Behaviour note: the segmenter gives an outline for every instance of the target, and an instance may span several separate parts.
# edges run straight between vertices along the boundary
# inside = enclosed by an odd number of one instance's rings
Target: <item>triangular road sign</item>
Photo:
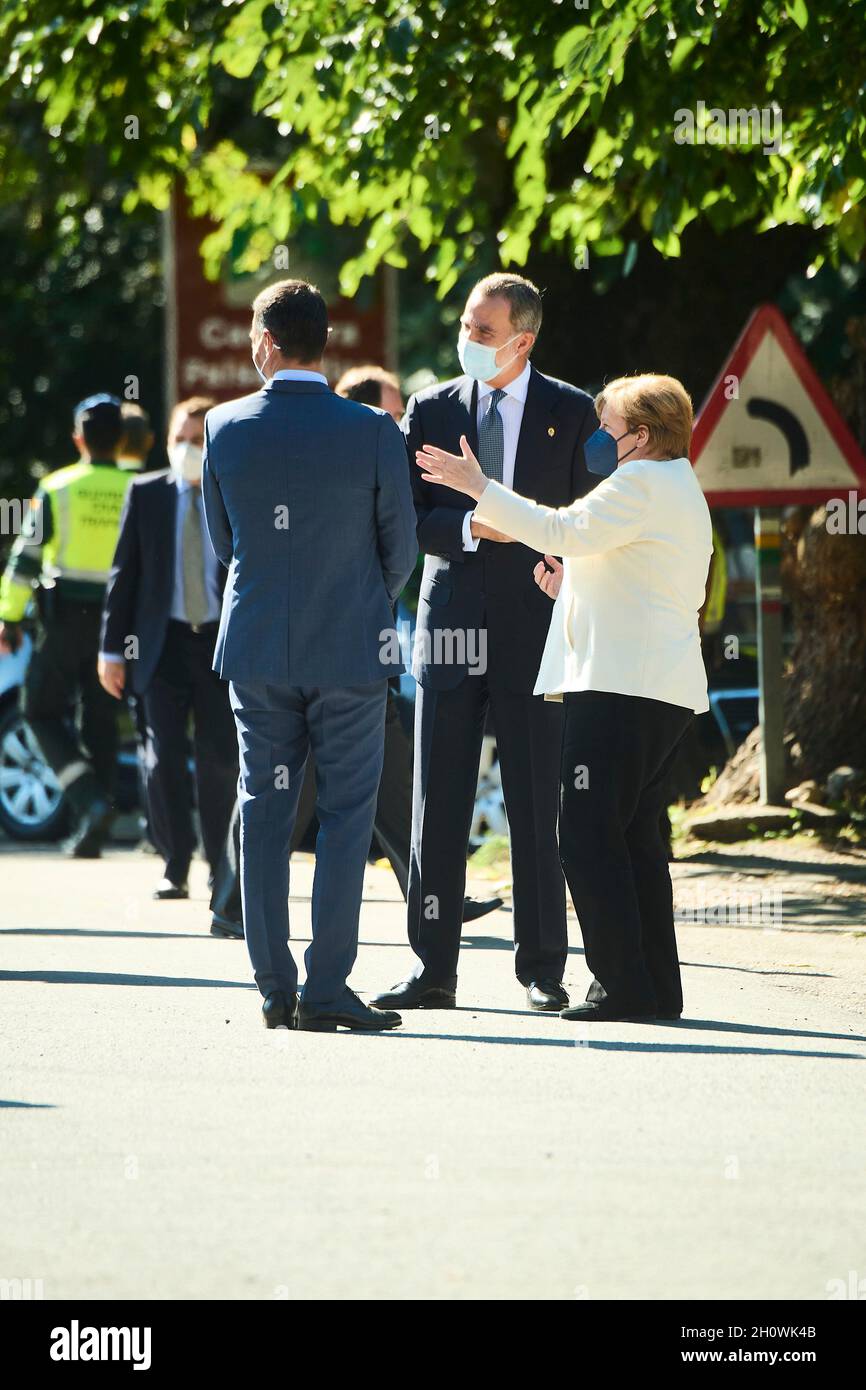
[[[815,503],[856,490],[866,495],[866,459],[805,356],[782,313],[773,305],[762,305],[753,313],[696,419],[690,456],[710,506],[769,506],[796,503]]]

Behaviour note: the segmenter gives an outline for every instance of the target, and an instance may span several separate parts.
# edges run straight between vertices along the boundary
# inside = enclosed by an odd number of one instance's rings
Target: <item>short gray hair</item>
[[[476,285],[473,292],[479,291],[486,297],[502,297],[508,300],[510,308],[510,322],[517,332],[530,332],[537,337],[542,323],[542,299],[540,290],[533,282],[519,275],[505,272],[495,272],[481,279]]]

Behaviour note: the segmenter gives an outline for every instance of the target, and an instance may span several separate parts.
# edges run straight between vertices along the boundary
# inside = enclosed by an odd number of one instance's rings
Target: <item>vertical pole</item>
[[[178,350],[176,247],[176,232],[175,199],[180,195],[175,187],[168,208],[162,213],[161,240],[165,305],[164,312],[164,408],[167,421],[177,400]]]
[[[399,313],[399,285],[397,268],[386,264],[382,270],[382,284],[383,288],[385,340],[384,347],[384,364],[389,371],[396,373],[399,369],[398,319]]]
[[[763,804],[784,805],[785,773],[783,736],[784,722],[782,678],[782,620],[780,558],[780,509],[757,507],[755,513],[756,583],[759,684],[759,715],[762,739],[760,775],[760,799]]]

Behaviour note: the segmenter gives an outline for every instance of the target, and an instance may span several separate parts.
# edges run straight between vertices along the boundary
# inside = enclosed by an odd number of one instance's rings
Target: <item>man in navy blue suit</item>
[[[303,281],[285,280],[265,289],[255,300],[250,337],[254,362],[264,389],[211,410],[206,420],[203,491],[208,527],[217,556],[229,570],[213,667],[229,682],[240,751],[241,881],[245,932],[267,1027],[380,1031],[400,1025],[400,1014],[368,1007],[346,985],[356,957],[361,896],[383,758],[387,681],[404,668],[395,638],[393,605],[414,568],[417,552],[412,494],[401,432],[387,413],[337,397],[320,369],[328,335],[327,306],[316,288]],[[305,955],[306,979],[299,1001],[297,967],[288,945],[289,848],[308,751],[316,758],[318,832],[312,903],[312,942]]]

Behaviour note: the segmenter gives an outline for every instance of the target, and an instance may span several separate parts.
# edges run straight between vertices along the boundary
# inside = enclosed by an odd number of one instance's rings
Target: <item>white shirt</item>
[[[701,712],[709,709],[698,625],[712,549],[711,522],[707,504],[688,458],[669,460],[629,460],[582,499],[557,509],[540,505],[491,480],[475,508],[478,519],[538,551],[563,556],[564,576],[552,613],[534,694],[560,700],[564,692],[594,690],[651,698]]]
[[[270,380],[282,379],[285,380],[296,380],[301,381],[308,380],[319,381],[327,385],[327,379],[325,375],[319,372],[300,369],[281,369],[274,373]]]
[[[498,402],[498,410],[503,423],[503,486],[513,490],[516,453],[531,371],[528,361],[522,373],[504,388],[506,395]],[[487,382],[479,382],[476,421],[476,426],[480,430],[481,422],[490,406],[492,393],[495,388]],[[477,551],[480,538],[471,536],[470,523],[474,512],[466,512],[463,524],[463,549],[467,551]]]

